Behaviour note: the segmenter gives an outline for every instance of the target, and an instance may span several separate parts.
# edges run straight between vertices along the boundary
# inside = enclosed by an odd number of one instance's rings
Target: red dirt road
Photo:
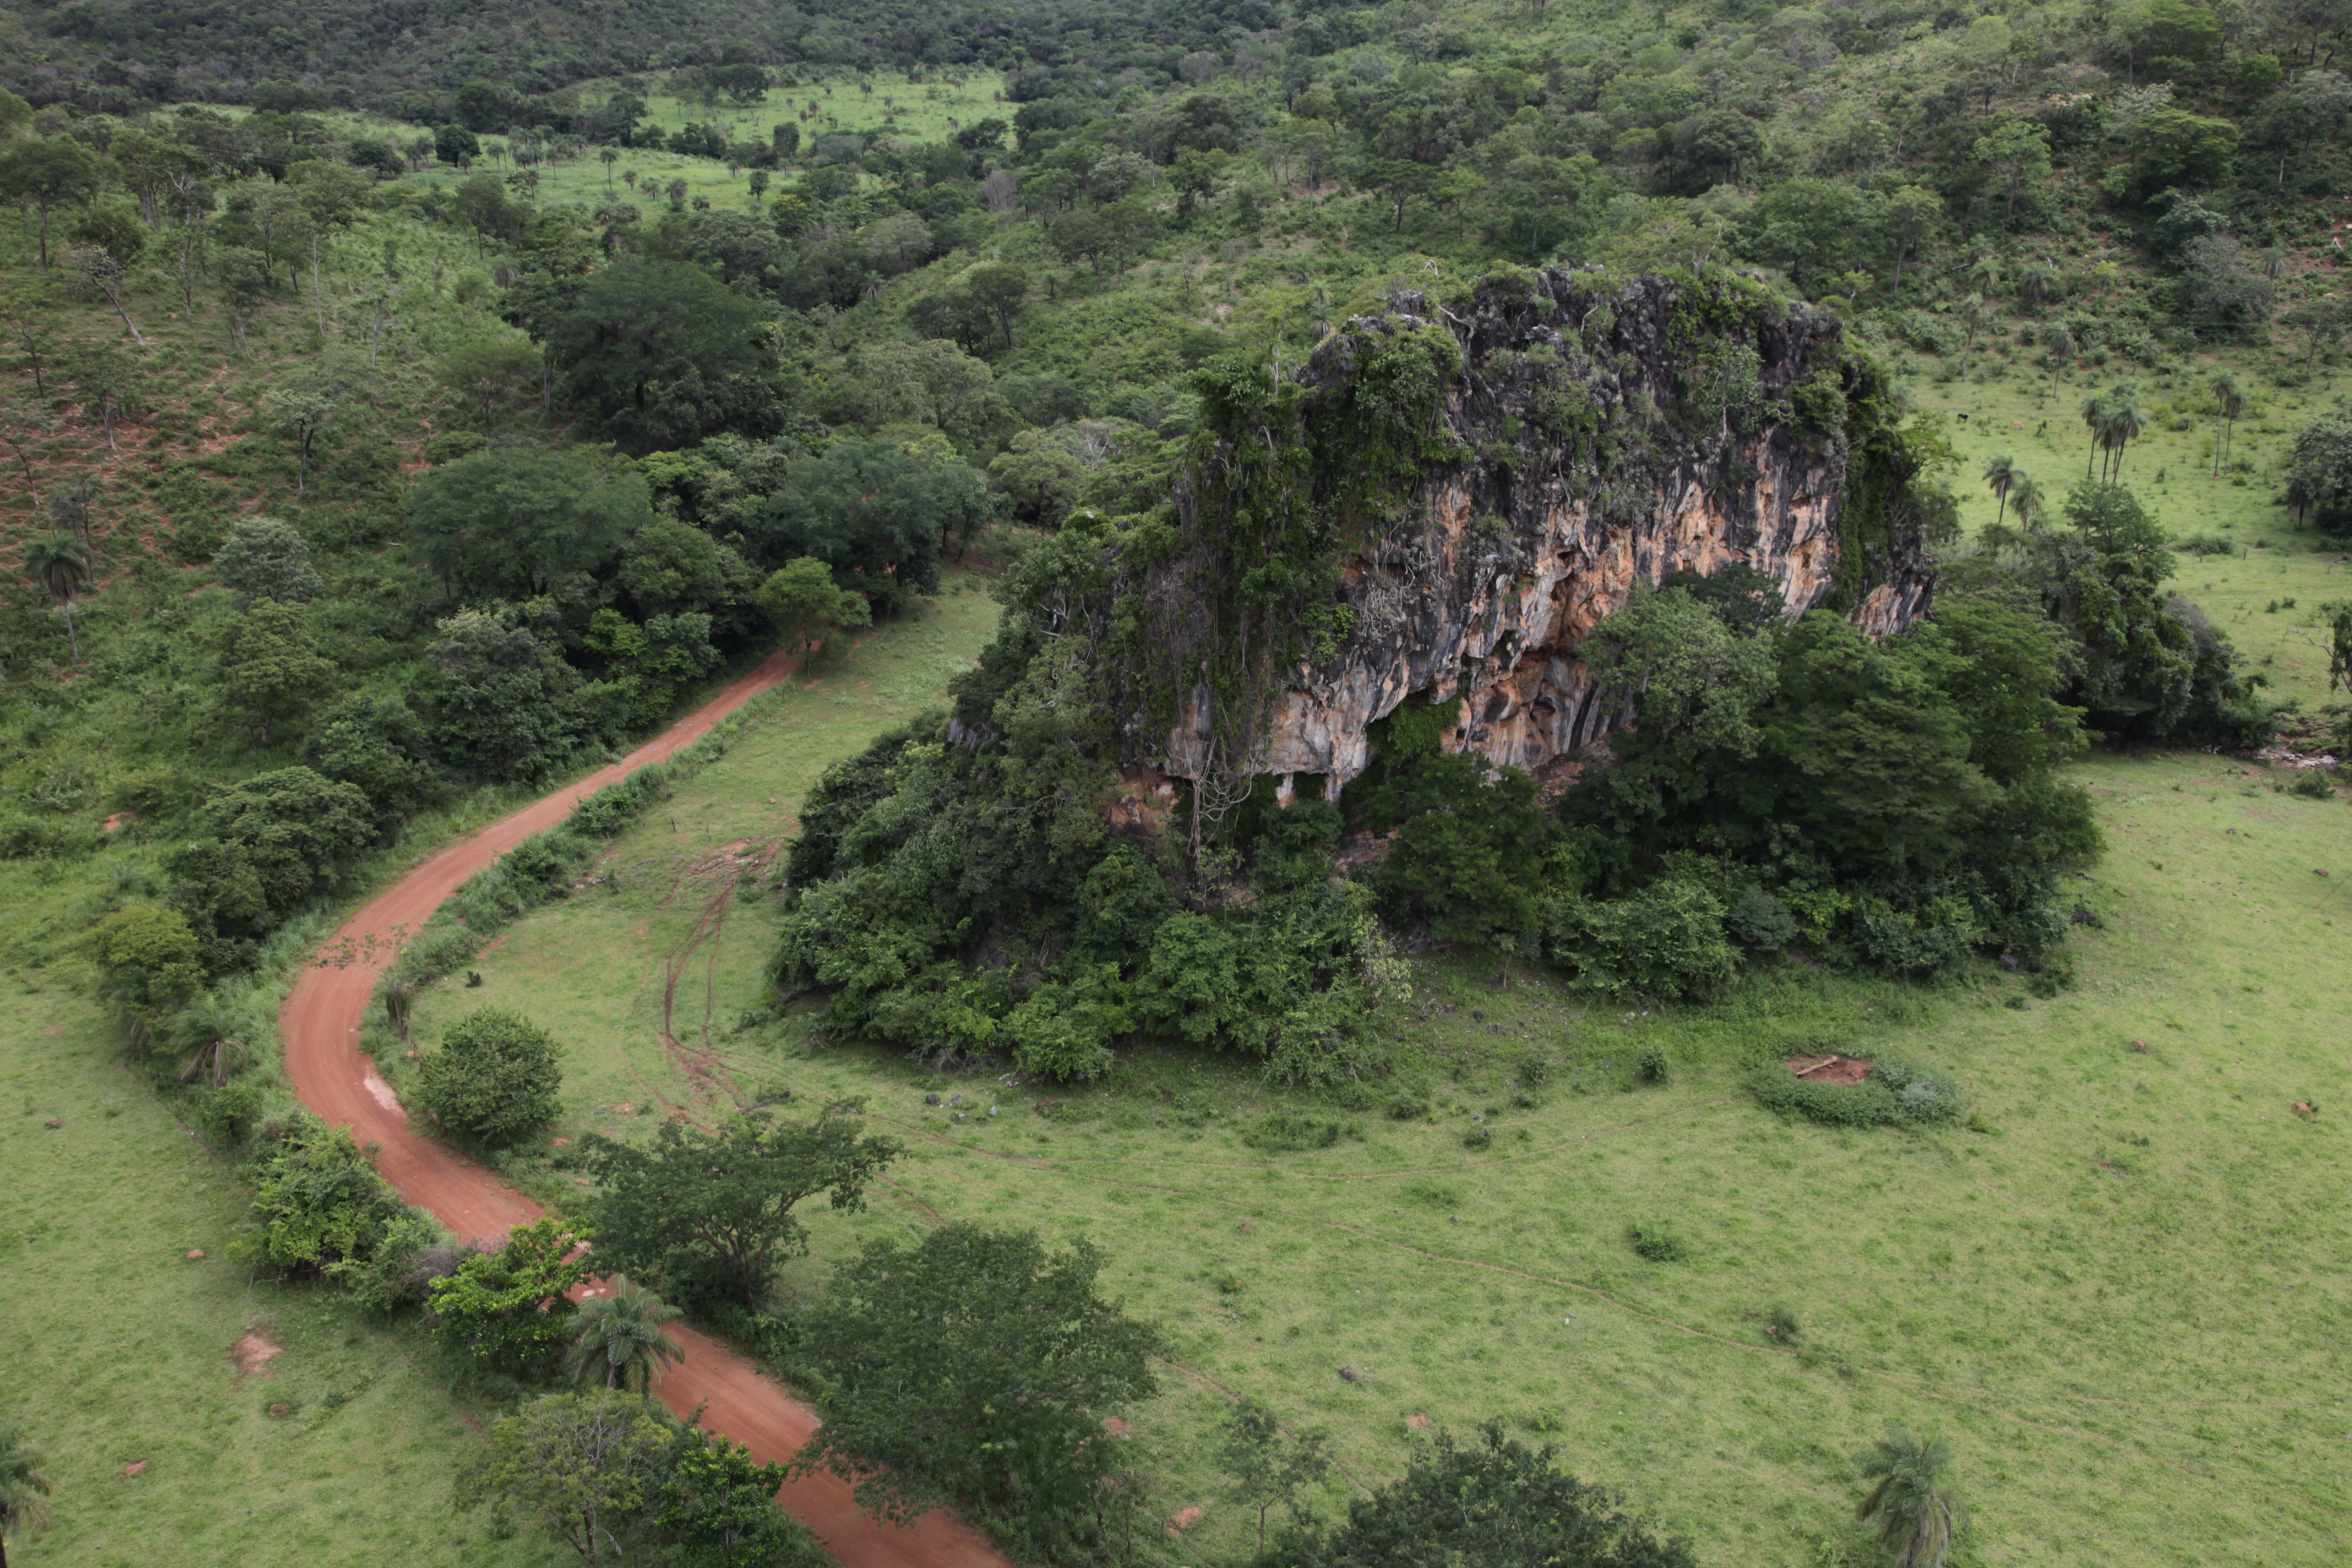
[[[491,1173],[411,1130],[396,1099],[358,1047],[359,1031],[376,980],[373,970],[353,966],[307,970],[280,1011],[288,1072],[302,1102],[332,1123],[351,1125],[359,1140],[381,1145],[378,1168],[399,1192],[460,1237],[493,1238],[542,1215],[538,1205],[502,1184]],[[415,931],[465,880],[526,837],[562,823],[578,801],[647,763],[666,760],[753,696],[784,679],[795,661],[781,651],[627,757],[439,851],[362,908],[336,934],[335,942],[388,936],[395,924]],[[682,1415],[707,1402],[704,1426],[747,1446],[759,1461],[784,1460],[800,1448],[819,1424],[814,1413],[719,1342],[683,1328],[673,1328],[687,1354],[656,1388],[663,1404]],[[1012,1563],[973,1532],[939,1511],[907,1528],[887,1527],[858,1514],[845,1483],[820,1475],[789,1484],[778,1500],[847,1568],[1012,1568]]]

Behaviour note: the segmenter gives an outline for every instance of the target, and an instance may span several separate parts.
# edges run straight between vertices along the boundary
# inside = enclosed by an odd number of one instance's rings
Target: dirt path
[[[411,1131],[394,1092],[358,1047],[359,1031],[376,978],[371,969],[356,966],[307,970],[280,1011],[287,1069],[298,1094],[312,1110],[382,1147],[377,1167],[407,1201],[428,1210],[459,1237],[492,1237],[541,1216],[539,1206],[475,1163]],[[387,935],[395,924],[415,931],[465,880],[525,838],[562,823],[577,802],[646,763],[666,760],[748,700],[784,679],[795,661],[781,651],[623,760],[440,850],[362,907],[335,935],[335,942]],[[788,1459],[818,1425],[814,1414],[725,1346],[683,1327],[674,1330],[687,1352],[683,1364],[671,1370],[657,1390],[664,1405],[683,1415],[706,1403],[704,1426],[745,1445],[761,1461]],[[908,1529],[884,1526],[857,1513],[846,1484],[816,1476],[785,1487],[779,1499],[848,1568],[1012,1568],[1011,1562],[942,1512],[929,1513]]]

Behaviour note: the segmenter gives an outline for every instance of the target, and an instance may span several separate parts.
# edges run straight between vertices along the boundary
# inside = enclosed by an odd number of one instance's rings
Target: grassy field
[[[244,1189],[120,1060],[121,1032],[49,975],[16,971],[4,980],[11,994],[0,1041],[0,1332],[11,1346],[5,1408],[47,1453],[56,1525],[41,1541],[11,1543],[14,1562],[129,1568],[168,1563],[211,1568],[398,1561],[468,1565],[543,1563],[538,1542],[492,1540],[485,1516],[455,1517],[446,1504],[452,1464],[473,1442],[470,1414],[434,1377],[435,1356],[413,1329],[391,1331],[362,1321],[331,1293],[253,1280],[226,1254],[246,1207]],[[283,1348],[257,1373],[240,1373],[232,1347],[257,1331]]]
[[[2297,530],[2281,500],[2286,458],[2295,433],[2343,396],[2343,376],[2329,371],[2299,386],[2280,385],[2268,374],[2268,357],[2238,352],[2196,355],[2182,373],[2168,375],[2121,363],[2055,376],[2029,368],[2021,350],[2012,366],[1994,378],[1951,383],[1919,374],[1914,384],[1919,405],[1942,414],[1963,464],[1951,479],[1961,499],[1964,531],[1995,521],[1997,502],[1979,477],[1990,457],[2008,454],[2040,481],[2055,521],[2067,488],[2083,481],[2091,447],[2079,411],[2084,399],[2126,379],[2137,381],[2150,416],[2147,431],[2130,449],[2122,478],[2175,539],[2201,535],[2228,541],[2235,554],[2181,555],[2173,590],[2200,605],[2244,653],[2249,668],[2269,678],[2273,699],[2294,699],[2309,712],[2343,699],[2328,692],[2324,602],[2352,596],[2352,569],[2342,548]],[[2252,472],[2213,473],[2210,382],[2227,370],[2247,393],[2247,407],[2231,437],[2231,467],[2242,458]],[[2000,358],[1979,353],[1979,374]]]
[[[2081,897],[2106,923],[2078,937],[2080,988],[2047,1000],[1998,972],[1937,992],[1789,973],[1706,1009],[1607,1015],[1539,979],[1495,992],[1483,969],[1425,960],[1397,1097],[1429,1100],[1427,1117],[1293,1100],[1226,1059],[1147,1051],[1101,1087],[1066,1093],[986,1078],[944,1080],[880,1052],[807,1049],[807,1014],[749,1026],[770,941],[761,902],[729,889],[740,849],[773,843],[818,765],[806,705],[889,706],[887,679],[864,695],[831,679],[802,689],[609,856],[614,882],[516,926],[478,961],[482,987],[442,989],[420,1011],[433,1027],[483,1002],[517,1006],[553,1027],[568,1047],[565,1134],[644,1131],[673,1109],[708,1118],[755,1090],[868,1098],[872,1118],[911,1145],[866,1216],[813,1215],[817,1251],[790,1280],[804,1289],[865,1236],[965,1216],[1093,1237],[1110,1252],[1113,1284],[1176,1335],[1164,1393],[1135,1422],[1154,1459],[1161,1510],[1207,1509],[1190,1536],[1150,1549],[1171,1564],[1242,1556],[1247,1522],[1200,1458],[1230,1396],[1264,1397],[1290,1423],[1328,1425],[1352,1482],[1396,1475],[1425,1430],[1499,1417],[1654,1508],[1714,1564],[1866,1563],[1848,1514],[1861,1484],[1846,1455],[1890,1418],[1948,1430],[1979,1521],[1961,1561],[1981,1564],[2315,1563],[2342,1559],[2345,1333],[2343,1065],[2330,1030],[2347,998],[2326,931],[2349,899],[2345,805],[2279,795],[2245,765],[2208,756],[2088,762],[2112,851]],[[1862,1134],[1780,1122],[1741,1087],[1752,1063],[1814,1047],[1899,1053],[1957,1073],[1970,1118],[1944,1131]],[[1269,1156],[1243,1139],[1258,1119],[1289,1108],[1345,1122],[1337,1148]],[[1628,1225],[1658,1218],[1678,1225],[1694,1250],[1684,1263],[1644,1263],[1624,1242]],[[1639,1086],[1631,1067],[1643,1044],[1667,1050],[1671,1082]],[[1556,1063],[1541,1088],[1517,1082],[1532,1047]],[[1795,1316],[1793,1344],[1765,1332],[1775,1308]]]
[[[856,79],[871,84],[870,94],[848,79],[771,91],[765,103],[746,107],[716,106],[659,91],[648,96],[645,123],[673,132],[688,122],[720,124],[730,141],[767,144],[776,124],[800,125],[803,156],[816,135],[834,131],[901,136],[918,142],[943,142],[958,129],[992,115],[1010,123],[1013,106],[996,101],[1002,79],[986,72],[966,81],[910,82],[902,73],[876,72]],[[632,200],[649,212],[660,204],[656,193],[678,178],[688,182],[689,202],[701,197],[719,208],[763,211],[774,190],[796,177],[794,167],[771,172],[771,195],[754,200],[748,170],[730,174],[723,163],[699,157],[641,149],[622,149],[620,160],[608,170],[595,156],[535,165],[541,180],[535,195],[541,206],[575,204],[592,207],[610,199]],[[420,134],[420,127],[375,116],[334,112],[321,117],[349,132],[405,144]],[[456,185],[475,172],[509,173],[513,165],[485,156],[471,172],[436,164],[421,174],[404,176],[405,184]],[[585,102],[602,101],[614,84],[590,81],[570,90]],[[640,178],[634,196],[622,176],[632,171]],[[812,101],[818,110],[812,120],[801,116]],[[491,136],[485,142],[503,145],[504,138]]]

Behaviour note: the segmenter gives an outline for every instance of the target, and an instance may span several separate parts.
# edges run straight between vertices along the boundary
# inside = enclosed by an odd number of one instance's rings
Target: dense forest
[[[1624,1006],[1720,997],[1753,977],[1820,967],[1925,984],[2000,970],[2055,995],[2102,831],[2067,765],[2093,746],[2248,751],[2306,725],[2177,584],[2182,563],[2244,542],[2168,525],[2139,448],[2151,430],[2194,434],[2211,475],[2276,497],[2321,538],[2352,536],[2352,420],[2325,415],[2272,459],[2240,446],[2240,426],[2344,352],[2340,203],[2352,193],[2352,9],[2334,5],[1423,5],[721,7],[685,39],[653,8],[184,7],[86,3],[17,8],[0,31],[0,187],[23,220],[0,240],[0,525],[14,569],[0,600],[0,857],[107,871],[11,940],[27,963],[76,965],[207,1135],[253,1156],[277,1195],[333,1150],[223,1048],[267,1034],[276,975],[332,900],[499,804],[614,759],[721,674],[910,614],[965,569],[991,575],[1003,624],[945,710],[893,731],[824,775],[772,884],[772,1011],[818,998],[822,1036],[1065,1083],[1102,1079],[1142,1045],[1223,1053],[1360,1111],[1384,1102],[1413,950],[1475,953],[1500,986],[1530,965]],[[1384,710],[1346,787],[1265,767],[1254,723],[1377,629],[1349,563],[1409,559],[1435,475],[1495,488],[1540,469],[1613,520],[1638,518],[1687,466],[1720,498],[1754,489],[1753,451],[1834,473],[1841,577],[1807,603],[1748,566],[1658,574],[1591,627],[1577,656],[1612,720],[1545,777],[1465,750],[1454,687],[1434,682]],[[412,997],[643,809],[658,779],[620,793],[478,888],[426,968],[386,966],[383,1017],[403,1037]],[[2079,447],[2039,476],[2011,456],[1967,465],[1920,387],[2018,390]],[[414,1307],[425,1232],[372,1190],[341,1250],[277,1257]],[[1068,1519],[990,1498],[1012,1538],[1075,1562],[1100,1542]],[[1527,533],[1500,503],[1472,522],[1481,569],[1512,581]],[[1865,634],[1855,617],[1900,561],[1925,612]],[[1900,1117],[1949,1117],[1951,1095],[1922,1076]],[[2352,673],[2352,613],[2333,610],[2333,674]],[[1204,763],[1179,767],[1171,736],[1197,715]],[[1994,521],[1963,531],[1962,497],[1991,496]]]

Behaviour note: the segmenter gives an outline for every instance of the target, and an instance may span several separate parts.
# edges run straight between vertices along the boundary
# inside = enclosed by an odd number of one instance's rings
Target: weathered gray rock
[[[1289,670],[1258,733],[1249,772],[1322,775],[1334,792],[1369,765],[1368,728],[1410,697],[1453,708],[1444,743],[1554,779],[1574,772],[1573,753],[1602,738],[1622,715],[1587,676],[1577,649],[1589,630],[1643,584],[1742,562],[1778,579],[1792,615],[1844,598],[1846,613],[1872,636],[1898,631],[1927,608],[1933,581],[1917,538],[1898,533],[1866,548],[1842,539],[1849,437],[1837,418],[1819,419],[1824,388],[1833,409],[1857,383],[1836,320],[1797,306],[1769,315],[1747,342],[1692,342],[1686,316],[1673,342],[1676,283],[1653,277],[1598,290],[1592,279],[1546,271],[1449,308],[1408,294],[1381,317],[1355,321],[1299,374],[1308,386],[1331,386],[1352,372],[1347,355],[1363,336],[1440,321],[1462,348],[1464,369],[1444,406],[1460,460],[1432,466],[1395,524],[1351,550],[1339,574],[1352,629],[1332,658]],[[1198,777],[1210,729],[1199,691],[1157,759],[1164,775]],[[1580,433],[1561,437],[1563,400],[1590,399]],[[1811,382],[1815,416],[1808,421],[1800,385]]]

